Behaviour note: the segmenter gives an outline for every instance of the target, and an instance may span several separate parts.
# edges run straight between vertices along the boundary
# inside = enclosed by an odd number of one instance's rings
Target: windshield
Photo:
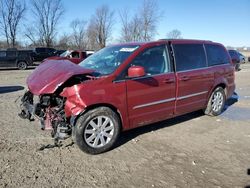
[[[60,57],[68,57],[66,56],[70,55],[70,51],[66,50],[68,51],[66,51],[61,54],[60,53]]]
[[[86,59],[82,61],[79,65],[84,68],[88,69],[92,69],[94,70],[101,75],[106,75],[111,73],[115,71],[118,67],[121,64],[137,49],[140,47],[137,45],[124,45],[122,46],[113,46],[104,48],[90,56]]]

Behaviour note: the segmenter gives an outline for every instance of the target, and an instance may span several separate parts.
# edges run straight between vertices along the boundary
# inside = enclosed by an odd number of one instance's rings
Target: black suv
[[[38,62],[38,61],[40,62],[49,57],[54,56],[55,56],[56,49],[52,48],[43,47],[39,47],[34,49],[32,54],[33,62]]]
[[[0,50],[0,67],[16,67],[21,70],[23,70],[27,68],[28,66],[32,66],[33,64],[33,62],[31,56],[32,51],[28,50]]]

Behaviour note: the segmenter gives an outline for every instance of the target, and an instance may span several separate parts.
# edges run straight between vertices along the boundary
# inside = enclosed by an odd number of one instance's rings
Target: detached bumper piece
[[[21,99],[21,111],[18,115],[23,119],[27,119],[31,121],[35,120],[33,119],[37,119],[40,121],[40,125],[42,130],[51,130],[51,135],[55,140],[55,142],[58,142],[58,140],[63,140],[70,137],[72,133],[72,126],[70,125],[69,118],[66,118],[64,110],[64,107],[65,99],[59,96],[49,95],[43,95],[39,96],[39,101],[35,103],[34,102],[34,95],[29,91],[25,92],[25,93]]]

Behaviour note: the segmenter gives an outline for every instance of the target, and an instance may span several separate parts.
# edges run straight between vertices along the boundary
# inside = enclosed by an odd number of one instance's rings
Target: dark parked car
[[[40,62],[49,57],[54,56],[54,52],[56,52],[56,49],[53,48],[39,47],[34,49],[32,54],[33,62],[38,62],[38,61]]]
[[[32,74],[27,78],[27,84],[29,89],[22,98],[22,110],[19,115],[23,118],[31,119],[38,116],[43,129],[52,129],[52,135],[56,141],[72,136],[80,149],[87,153],[96,154],[107,151],[113,147],[119,137],[120,132],[178,116],[202,109],[206,115],[215,116],[221,114],[224,109],[225,101],[234,93],[235,87],[234,79],[235,75],[234,67],[227,51],[223,45],[209,41],[187,40],[160,40],[155,42],[118,44],[104,48],[84,60],[78,65],[65,60],[59,61],[46,61],[36,68]],[[39,101],[35,104],[33,100],[34,95],[39,97]]]
[[[228,50],[229,53],[233,63],[235,66],[235,70],[237,71],[241,70],[240,69],[241,58],[239,52],[236,50]]]
[[[32,66],[33,64],[33,62],[30,53],[31,55],[32,51],[26,50],[1,50],[0,53],[0,67],[16,67],[21,70],[23,70],[27,68],[28,66]]]

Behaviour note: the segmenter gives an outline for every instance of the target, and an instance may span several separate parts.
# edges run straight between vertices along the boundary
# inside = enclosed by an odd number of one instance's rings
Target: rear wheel
[[[21,61],[17,63],[17,66],[19,70],[23,70],[27,69],[27,63],[23,61]]]
[[[226,97],[224,89],[221,87],[217,87],[213,92],[209,100],[206,108],[204,112],[207,115],[216,116],[221,114],[223,110],[225,105]]]
[[[109,108],[105,107],[98,107],[98,108],[91,110],[84,114],[77,120],[75,130],[75,138],[77,144],[81,150],[87,153],[94,154],[98,154],[109,150],[113,147],[117,140],[119,136],[120,130],[120,122],[118,117],[116,113]]]

